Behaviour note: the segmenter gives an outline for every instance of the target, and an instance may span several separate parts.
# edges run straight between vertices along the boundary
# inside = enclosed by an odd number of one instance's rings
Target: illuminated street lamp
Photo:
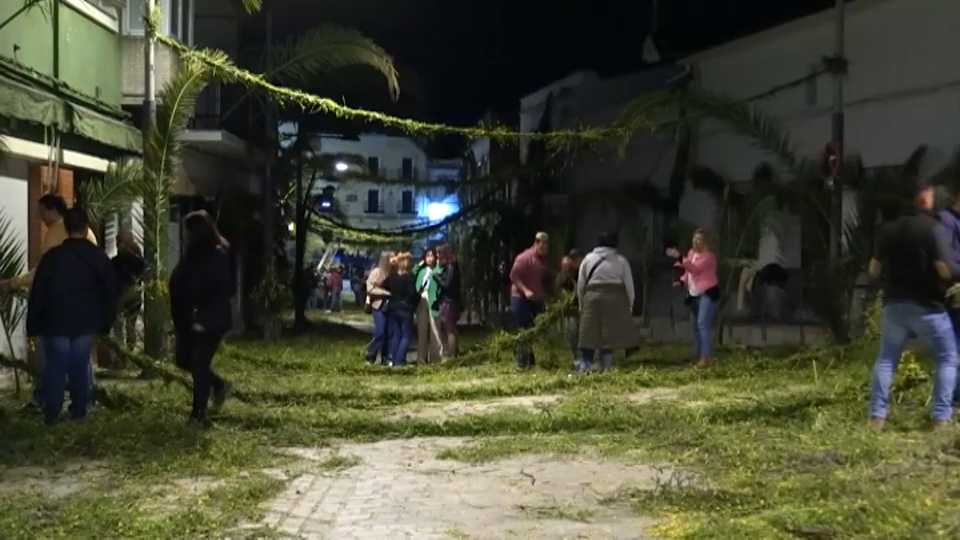
[[[344,172],[348,170],[348,165],[344,162],[337,162],[335,165],[335,170],[339,172]]]

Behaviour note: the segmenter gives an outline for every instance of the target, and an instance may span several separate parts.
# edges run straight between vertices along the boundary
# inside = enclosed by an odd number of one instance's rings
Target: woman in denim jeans
[[[720,295],[718,283],[716,256],[709,250],[705,230],[697,229],[692,236],[692,247],[683,258],[676,248],[667,248],[667,255],[676,259],[675,266],[684,272],[675,286],[685,285],[687,289],[686,303],[690,309],[693,334],[693,351],[697,367],[706,367],[713,363],[713,337],[717,306]]]
[[[394,256],[393,252],[386,251],[381,253],[378,265],[371,270],[366,282],[367,297],[366,302],[366,310],[372,315],[374,326],[373,336],[367,347],[365,356],[368,364],[374,364],[379,355],[383,365],[390,365],[390,351],[389,347],[390,339],[386,308],[389,302],[390,293],[384,287],[384,282],[391,273],[391,260]]]

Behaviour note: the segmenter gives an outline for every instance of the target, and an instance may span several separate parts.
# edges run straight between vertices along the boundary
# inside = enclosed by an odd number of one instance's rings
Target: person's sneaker
[[[214,393],[211,409],[211,413],[215,414],[220,412],[232,391],[232,386],[228,383],[224,383],[220,390]]]
[[[870,418],[868,425],[870,429],[877,432],[882,431],[885,425],[885,418]]]
[[[21,411],[26,412],[33,413],[42,411],[42,406],[35,402],[31,401],[26,403],[21,407]]]
[[[933,422],[933,431],[943,431],[949,429],[951,426],[951,422],[947,420],[939,420]]]
[[[199,431],[204,431],[212,427],[211,421],[207,418],[200,419],[192,417],[188,419],[187,426],[192,429]]]

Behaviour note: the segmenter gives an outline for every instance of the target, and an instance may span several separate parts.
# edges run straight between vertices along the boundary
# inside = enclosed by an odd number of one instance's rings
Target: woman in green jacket
[[[417,266],[415,274],[415,281],[420,300],[417,307],[416,320],[418,339],[417,351],[418,363],[426,363],[439,361],[441,357],[439,333],[438,327],[439,321],[439,313],[437,300],[438,284],[433,275],[438,272],[436,252],[431,248],[426,250],[422,260]]]

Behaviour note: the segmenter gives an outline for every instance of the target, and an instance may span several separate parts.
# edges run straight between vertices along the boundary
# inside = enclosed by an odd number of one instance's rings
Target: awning
[[[125,153],[142,154],[142,138],[138,130],[133,126],[93,111],[87,108],[68,101],[64,98],[0,75],[0,115],[22,121],[74,134],[121,151]]]

